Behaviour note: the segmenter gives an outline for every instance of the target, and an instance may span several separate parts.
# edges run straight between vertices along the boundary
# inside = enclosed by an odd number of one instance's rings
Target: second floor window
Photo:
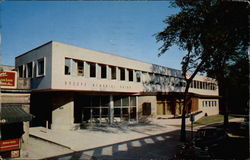
[[[107,69],[106,65],[100,65],[101,69],[101,78],[105,79],[106,77],[107,79]]]
[[[133,81],[134,76],[133,75],[133,70],[128,69],[130,70],[128,70],[129,74],[129,81]]]
[[[90,73],[90,77],[96,77],[96,64],[94,63],[89,63]]]
[[[33,65],[32,64],[34,63],[31,62],[27,64],[27,67],[28,75],[27,75],[30,79],[32,77],[33,69]]]
[[[65,60],[65,75],[70,75],[70,71],[71,67],[70,69],[71,64],[70,66],[71,62],[70,64],[71,60],[67,58]]]
[[[116,79],[116,67],[112,66],[110,67],[111,69],[111,78],[112,80]]]
[[[23,78],[23,65],[22,65],[18,67],[19,77],[22,78]]]
[[[123,68],[119,68],[120,70],[120,80],[123,80],[124,82],[125,78],[125,69]]]
[[[77,61],[77,75],[80,76],[84,76],[84,62],[82,61]]]
[[[44,59],[43,58],[39,60],[38,60],[37,64],[38,62],[37,68],[37,72],[38,76],[44,75],[44,67],[45,67],[44,63]]]

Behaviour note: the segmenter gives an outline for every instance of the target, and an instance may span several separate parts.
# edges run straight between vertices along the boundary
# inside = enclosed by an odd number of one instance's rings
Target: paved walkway
[[[44,141],[43,145],[45,146],[45,149],[41,150],[41,145],[38,149],[34,144],[30,146],[28,150],[28,154],[27,158],[40,159],[56,156],[61,154],[74,153],[82,151],[93,151],[98,148],[102,148],[102,155],[112,155],[116,152],[124,150],[128,150],[127,142],[128,143],[136,146],[140,146],[144,143],[149,144],[153,144],[170,138],[171,136],[167,135],[161,136],[161,135],[166,133],[175,132],[174,134],[178,136],[179,132],[179,128],[167,125],[166,121],[162,120],[154,121],[150,123],[140,124],[123,124],[115,126],[107,126],[89,127],[86,129],[81,129],[72,131],[68,130],[52,130],[41,127],[30,128],[30,136],[38,138],[41,140],[46,140],[47,144]],[[32,143],[36,140],[31,137],[30,142]],[[88,155],[93,156],[89,152]],[[53,155],[53,150],[56,152]],[[52,146],[48,145],[49,142]],[[114,147],[115,143],[117,146]],[[119,147],[116,149],[114,148]],[[48,150],[48,152],[45,151]]]

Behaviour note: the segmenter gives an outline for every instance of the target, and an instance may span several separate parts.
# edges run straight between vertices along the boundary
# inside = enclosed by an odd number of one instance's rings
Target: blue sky
[[[2,44],[1,48],[2,52],[2,64],[9,65],[14,65],[14,58],[19,55],[51,40],[57,41],[81,47],[114,54],[147,62],[162,65],[173,68],[180,69],[180,63],[183,55],[184,54],[175,47],[171,48],[167,53],[159,58],[157,55],[161,43],[156,43],[154,34],[161,31],[166,27],[163,21],[166,17],[178,12],[176,8],[169,8],[169,1],[79,1],[58,1],[60,2],[50,1],[42,2],[36,1],[16,2],[6,1],[1,3],[1,28]]]

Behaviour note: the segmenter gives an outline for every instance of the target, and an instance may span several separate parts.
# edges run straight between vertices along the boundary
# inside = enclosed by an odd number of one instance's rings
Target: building
[[[0,137],[0,156],[3,158],[10,158],[10,157],[14,158],[20,156],[20,150],[24,151],[23,154],[27,149],[28,140],[29,134],[29,122],[32,118],[32,115],[29,114],[30,106],[30,79],[26,78],[17,78],[17,72],[13,71],[15,67],[0,65],[0,87],[1,91],[0,96],[0,103],[1,101],[0,107],[1,111],[0,118],[0,132],[1,130]]]
[[[40,125],[44,126],[48,125],[49,128],[65,128],[72,129],[82,123],[113,123],[123,121],[136,122],[141,119],[151,117],[151,118],[164,117],[174,117],[180,115],[185,84],[181,71],[153,64],[143,62],[119,56],[95,51],[57,42],[51,41],[15,58],[15,65],[20,77],[27,78],[31,78],[31,113],[36,116],[32,121],[33,126]],[[192,98],[187,109],[188,113],[203,112],[200,114],[218,114],[219,110],[218,95],[218,88],[215,80],[205,76],[197,75],[194,79],[191,86],[190,91]]]

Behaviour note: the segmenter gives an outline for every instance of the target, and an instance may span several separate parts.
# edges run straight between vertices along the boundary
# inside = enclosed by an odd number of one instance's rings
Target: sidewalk
[[[31,158],[34,159],[42,159],[55,156],[62,154],[66,154],[71,153],[82,151],[92,151],[100,147],[104,148],[108,146],[112,146],[115,144],[120,144],[116,147],[120,148],[117,151],[121,150],[126,150],[127,145],[122,145],[129,141],[132,143],[138,143],[137,145],[141,145],[140,143],[154,143],[165,140],[169,138],[169,136],[161,136],[161,134],[172,132],[179,130],[179,128],[167,125],[167,121],[161,120],[156,120],[152,122],[145,124],[133,124],[129,125],[125,124],[121,124],[116,126],[109,126],[101,127],[103,126],[95,127],[90,127],[86,129],[81,129],[73,131],[67,130],[52,130],[41,127],[30,128],[30,133],[31,137],[36,137],[29,140],[32,142],[39,139],[44,141],[43,144],[46,149],[42,150],[40,149],[44,146],[37,147],[31,145],[32,148],[29,147],[28,151],[28,155],[27,159]],[[105,154],[110,155],[114,154],[116,151],[112,150],[113,151],[107,150],[102,150]],[[179,134],[177,131],[175,134]],[[55,151],[53,155],[53,150]],[[143,142],[141,141],[143,138]]]

